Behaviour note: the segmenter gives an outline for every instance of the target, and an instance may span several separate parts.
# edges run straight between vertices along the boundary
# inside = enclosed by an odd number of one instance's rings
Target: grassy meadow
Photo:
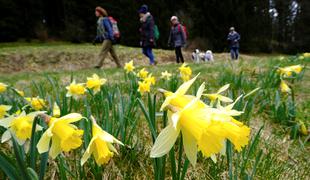
[[[50,126],[42,117],[35,117],[32,123],[31,136],[21,145],[14,137],[0,145],[0,179],[13,179],[17,177],[29,179],[218,179],[310,179],[309,163],[310,153],[309,139],[310,77],[308,69],[310,58],[303,55],[271,55],[267,54],[249,55],[242,54],[239,61],[230,61],[228,53],[215,54],[215,62],[195,64],[190,59],[190,52],[185,52],[186,62],[192,71],[190,78],[199,75],[186,94],[195,96],[201,84],[205,83],[204,93],[215,93],[226,84],[230,84],[229,88],[220,94],[233,100],[240,99],[232,106],[235,111],[242,111],[242,115],[233,117],[251,130],[248,142],[240,151],[236,151],[230,139],[225,141],[224,153],[216,155],[216,162],[209,157],[205,157],[200,151],[197,155],[197,165],[190,163],[182,147],[183,141],[180,134],[171,151],[161,158],[151,158],[150,153],[155,140],[160,132],[169,124],[169,112],[159,110],[165,99],[164,95],[157,90],[159,88],[174,92],[183,84],[179,68],[181,64],[174,63],[174,52],[167,50],[155,50],[155,55],[159,62],[158,66],[147,66],[147,59],[141,55],[141,49],[121,46],[116,47],[123,64],[133,60],[134,72],[126,73],[125,69],[117,69],[110,59],[106,59],[103,69],[93,69],[97,62],[96,56],[100,49],[100,45],[94,46],[87,44],[74,45],[63,43],[36,44],[28,45],[17,43],[0,44],[0,82],[9,86],[0,95],[0,105],[12,106],[2,118],[12,117],[16,111],[34,112],[38,111],[24,97],[40,97],[44,102],[39,111],[45,111],[47,116],[54,116],[54,104],[59,105],[60,117],[77,112],[86,118],[73,123],[75,127],[84,131],[82,145],[67,152],[63,152],[53,159],[47,152],[39,153],[37,145],[42,135]],[[92,138],[92,116],[96,119],[98,126],[118,139],[123,145],[114,144],[117,151],[106,163],[99,165],[92,155],[82,166],[80,161]],[[85,83],[94,74],[107,80],[97,92],[89,88],[77,98],[67,95],[67,87],[72,82]],[[150,92],[138,91],[140,82],[145,78],[135,76],[143,68],[156,79],[156,83],[150,86]],[[288,76],[280,75],[278,68],[301,64],[302,71]],[[200,98],[205,104],[219,108],[216,104],[226,106],[230,102],[214,103],[206,95]],[[290,91],[284,93],[281,79],[287,83]],[[9,128],[2,126],[0,117],[0,136]],[[161,77],[164,71],[171,73],[171,77],[166,79]],[[42,131],[34,131],[36,125],[41,125]],[[23,96],[17,90],[24,91]]]

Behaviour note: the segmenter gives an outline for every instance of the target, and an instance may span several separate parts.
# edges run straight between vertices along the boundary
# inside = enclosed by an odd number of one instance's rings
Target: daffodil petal
[[[240,95],[233,103],[225,107],[225,109],[230,110],[232,109],[237,102],[241,99],[243,95]]]
[[[82,119],[84,117],[80,114],[76,113],[73,113],[66,115],[58,119],[57,122],[59,121],[63,121],[65,123],[69,123],[67,124],[72,123],[73,123],[78,121]]]
[[[54,159],[60,154],[62,150],[61,149],[60,140],[57,136],[53,136],[52,139],[52,143],[49,153],[50,156]]]
[[[48,135],[50,134],[49,129],[45,131],[41,137],[37,145],[38,152],[40,153],[40,154],[48,151],[49,150],[49,146],[51,137]]]
[[[88,146],[81,159],[81,166],[88,160],[91,155],[93,151],[93,148],[92,148],[94,140],[98,137],[93,137],[90,142]]]
[[[198,149],[197,147],[197,143],[195,139],[191,134],[184,130],[182,130],[183,142],[184,146],[184,150],[186,154],[187,157],[193,166],[195,166],[197,161],[197,153]]]
[[[152,148],[150,155],[152,158],[160,157],[168,153],[175,143],[180,131],[175,129],[173,126],[169,125],[164,129],[162,131],[157,138]]]
[[[213,153],[210,157],[215,164],[217,161],[216,155],[214,154]]]
[[[7,128],[10,127],[11,122],[13,121],[15,117],[13,116],[9,116],[9,117],[1,119],[0,122],[0,126]]]
[[[12,135],[11,137],[11,133],[9,129],[7,130],[3,133],[3,134],[1,138],[1,143],[3,143],[9,140],[10,138],[11,140]]]
[[[225,91],[229,88],[230,84],[227,84],[225,85],[218,90],[217,94],[219,94]]]
[[[218,100],[219,100],[223,102],[226,102],[229,103],[234,101],[230,98],[220,95],[218,95]]]
[[[182,84],[175,93],[176,94],[180,95],[184,95],[195,81],[199,75],[199,74],[190,80]]]

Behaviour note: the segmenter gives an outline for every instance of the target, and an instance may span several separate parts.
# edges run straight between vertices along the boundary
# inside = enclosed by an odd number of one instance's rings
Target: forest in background
[[[143,0],[105,0],[105,1],[93,0],[0,0],[0,42],[9,42],[24,39],[28,41],[35,39],[42,41],[53,40],[68,41],[76,43],[93,41],[96,31],[96,18],[94,14],[94,8],[99,5],[107,9],[108,13],[118,21],[121,34],[121,44],[131,46],[139,46],[139,20],[137,10],[143,4],[147,4],[159,28],[161,35],[158,43],[158,47],[163,48],[167,48],[167,41],[170,28],[170,24],[169,20],[172,15],[177,15],[183,24],[187,27],[189,34],[189,47],[193,48],[212,49],[213,51],[220,52],[227,50],[228,44],[226,40],[227,33],[230,26],[234,26],[241,35],[241,50],[244,52],[269,52],[295,53],[309,51],[310,43],[310,0],[224,0],[220,1],[216,0]]]

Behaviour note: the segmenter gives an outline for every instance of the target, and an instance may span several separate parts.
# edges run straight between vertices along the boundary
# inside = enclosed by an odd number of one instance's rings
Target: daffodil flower
[[[75,97],[73,98],[77,99],[81,96],[85,94],[86,90],[83,83],[78,83],[78,85],[74,79],[73,81],[70,85],[66,87],[67,91],[66,97]]]
[[[291,90],[287,84],[284,80],[281,80],[280,87],[280,89],[282,93],[291,93]]]
[[[2,143],[7,141],[12,138],[12,134],[20,145],[24,144],[25,141],[31,137],[33,123],[34,119],[37,115],[45,113],[44,111],[40,111],[34,112],[27,114],[23,111],[18,115],[15,114],[0,120],[0,126],[7,128],[7,129],[3,134],[1,140]],[[38,131],[42,129],[42,127],[38,125],[36,127],[36,131]]]
[[[303,67],[304,66],[298,65],[292,65],[294,66],[289,66],[282,68],[280,68],[282,67],[278,68],[278,72],[281,76],[286,77],[291,77],[293,73],[298,74],[302,71]]]
[[[303,54],[303,55],[305,58],[309,58],[310,57],[310,53],[308,52],[304,53]]]
[[[4,105],[0,105],[0,119],[5,118],[3,117],[10,115],[6,112],[9,111],[12,107],[13,106]]]
[[[25,98],[28,103],[30,103],[31,107],[35,110],[38,111],[44,109],[44,108],[46,105],[46,104],[45,100],[38,97],[27,97],[29,98]]]
[[[152,77],[152,74],[149,74],[148,77],[145,78],[144,81],[151,84],[151,85],[155,85],[156,81],[156,79],[153,75]]]
[[[53,112],[52,110],[53,117],[58,117],[56,118],[60,117],[60,113],[61,115],[60,110],[60,109],[56,102],[55,102],[53,106]]]
[[[147,92],[150,92],[151,83],[150,82],[142,81],[144,82],[139,81],[138,83],[139,87],[138,88],[138,93],[139,91],[142,95],[143,94]]]
[[[197,159],[197,152],[201,151],[204,156],[215,159],[214,155],[221,152],[223,150],[226,139],[229,139],[235,146],[238,151],[248,143],[248,138],[250,130],[248,127],[242,125],[242,123],[232,121],[231,116],[221,113],[217,114],[212,111],[214,108],[200,106],[201,101],[199,100],[204,90],[204,84],[202,84],[197,92],[197,96],[193,99],[183,108],[172,114],[167,127],[161,132],[157,138],[151,151],[151,157],[155,158],[160,157],[168,153],[174,144],[180,132],[182,133],[184,148],[186,155],[191,163],[195,166]]]
[[[229,86],[231,85],[227,84],[225,85],[219,89],[216,93],[210,94],[203,94],[206,96],[210,99],[211,102],[210,103],[211,106],[215,105],[214,104],[217,100],[220,101],[230,103],[228,102],[233,102],[233,100],[220,94],[221,93],[225,91],[229,88]]]
[[[137,75],[139,78],[143,79],[147,78],[148,74],[148,71],[144,70],[146,69],[144,68],[140,70]]]
[[[38,143],[37,146],[38,151],[40,154],[48,151],[49,147],[50,141],[52,141],[50,149],[49,154],[53,159],[57,157],[62,151],[67,152],[68,152],[81,146],[82,142],[83,130],[78,129],[77,127],[70,123],[72,123],[77,122],[83,118],[80,114],[74,113],[72,113],[65,116],[58,118],[51,117],[47,122],[49,127],[43,134]]]
[[[98,165],[102,165],[108,163],[115,153],[117,154],[117,150],[114,148],[112,144],[115,143],[122,145],[123,145],[123,143],[119,141],[111,135],[103,130],[97,125],[95,121],[93,121],[92,130],[92,138],[81,160],[82,167],[84,163],[88,160],[92,153],[92,156],[93,154],[95,160]]]
[[[7,86],[9,86],[5,84],[0,82],[0,93],[2,93],[6,91],[7,90]]]
[[[185,82],[189,80],[192,74],[192,71],[190,67],[188,67],[186,63],[183,63],[179,69],[182,80]]]
[[[161,78],[163,79],[170,80],[170,79],[172,75],[172,74],[167,71],[165,71],[161,73]]]
[[[133,64],[133,60],[129,61],[131,62],[125,63],[124,70],[126,70],[126,74],[127,73],[133,72],[133,71],[135,68]]]
[[[98,75],[97,74],[93,74],[92,77],[89,77],[87,78],[86,87],[90,89],[93,89],[95,93],[99,92],[101,87],[101,86],[105,84],[107,80],[103,78],[100,79]]]

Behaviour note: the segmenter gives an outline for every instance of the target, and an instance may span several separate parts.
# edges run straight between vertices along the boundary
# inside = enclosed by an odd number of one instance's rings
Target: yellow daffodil
[[[74,113],[72,113],[65,116],[58,118],[51,117],[47,122],[49,127],[43,134],[37,145],[37,149],[40,154],[48,151],[50,142],[52,139],[52,144],[50,148],[49,154],[53,159],[57,157],[62,151],[67,152],[71,150],[76,149],[81,146],[82,142],[83,130],[77,129],[77,127],[70,123],[76,122],[82,119],[83,118],[80,114]]]
[[[183,63],[181,67],[179,67],[180,74],[183,81],[185,82],[189,80],[192,74],[192,71],[190,67],[188,67],[186,63]]]
[[[38,97],[34,97],[28,98],[30,97],[26,98],[25,98],[28,103],[30,103],[31,107],[35,110],[37,110],[35,111],[42,110],[45,106],[46,108],[46,104],[45,100],[42,99]]]
[[[294,74],[292,73],[298,74],[302,71],[303,67],[300,65],[295,65],[291,66],[288,66],[283,68],[279,67],[281,68],[278,68],[278,73],[282,76],[286,77],[290,77]]]
[[[83,83],[79,83],[77,84],[75,80],[70,84],[70,85],[66,87],[67,91],[66,97],[72,97],[76,98],[76,99],[85,94],[86,90]]]
[[[2,93],[6,91],[8,85],[5,84],[0,82],[0,93]]]
[[[172,74],[167,71],[165,71],[161,73],[161,78],[163,79],[170,80],[170,79],[172,75]]]
[[[12,137],[12,135],[16,138],[17,142],[21,145],[28,139],[30,139],[31,135],[34,118],[38,115],[45,113],[42,111],[33,112],[28,114],[27,115],[24,111],[17,115],[15,114],[0,120],[0,125],[8,129],[3,133],[1,140],[2,143],[8,140]],[[36,131],[38,131],[42,129],[38,124],[36,127]]]
[[[149,74],[148,77],[145,78],[144,81],[151,84],[151,85],[155,85],[156,81],[156,79],[153,75],[152,77],[152,74]]]
[[[0,119],[4,118],[5,116],[10,115],[6,112],[9,111],[12,107],[13,106],[4,105],[0,105]]]
[[[58,117],[56,118],[60,117],[60,113],[61,115],[60,109],[56,102],[55,102],[53,106],[53,112],[52,110],[53,116],[54,117]]]
[[[90,89],[93,89],[95,93],[99,92],[101,87],[101,86],[105,84],[107,80],[103,78],[101,80],[97,74],[93,74],[93,76],[92,77],[88,77],[87,80],[86,87]]]
[[[102,165],[107,164],[114,154],[115,152],[117,155],[117,150],[114,148],[112,144],[115,143],[122,145],[124,145],[123,144],[111,135],[103,130],[97,125],[95,121],[94,120],[92,127],[92,138],[81,160],[81,165],[82,165],[88,160],[92,153],[92,156],[93,154],[95,160],[98,165]]]
[[[278,59],[280,60],[284,60],[286,58],[282,56]]]
[[[155,158],[160,157],[168,153],[174,144],[180,132],[182,133],[184,148],[186,155],[192,164],[195,165],[197,158],[197,152],[201,151],[204,156],[215,159],[214,155],[221,152],[224,148],[224,144],[226,139],[230,140],[238,151],[248,143],[249,137],[250,129],[237,121],[233,121],[232,117],[226,114],[222,114],[219,110],[217,114],[214,113],[214,109],[206,106],[201,106],[201,101],[199,100],[204,90],[204,84],[202,84],[197,93],[197,97],[193,98],[184,108],[175,108],[179,109],[172,114],[167,127],[159,134],[151,151],[151,157]]]
[[[210,103],[212,107],[217,100],[219,100],[217,101],[228,102],[233,102],[233,100],[220,94],[221,93],[225,91],[229,88],[229,86],[231,85],[227,84],[225,85],[219,89],[216,93],[210,94],[203,94],[206,96],[210,99],[211,102]]]
[[[146,69],[144,68],[140,70],[137,75],[139,78],[143,79],[147,78],[148,74],[148,71],[144,70]]]
[[[133,71],[135,68],[133,64],[133,60],[129,61],[131,62],[125,63],[124,70],[126,70],[126,74],[127,73],[133,72]]]
[[[142,82],[139,81],[138,84],[139,84],[138,91],[142,94],[147,93],[145,92],[150,92],[151,83],[149,82],[144,81]]]
[[[281,92],[284,93],[290,93],[291,91],[291,90],[287,84],[284,80],[281,80],[280,87]]]
[[[305,57],[302,55],[298,57],[299,60],[303,60]]]

